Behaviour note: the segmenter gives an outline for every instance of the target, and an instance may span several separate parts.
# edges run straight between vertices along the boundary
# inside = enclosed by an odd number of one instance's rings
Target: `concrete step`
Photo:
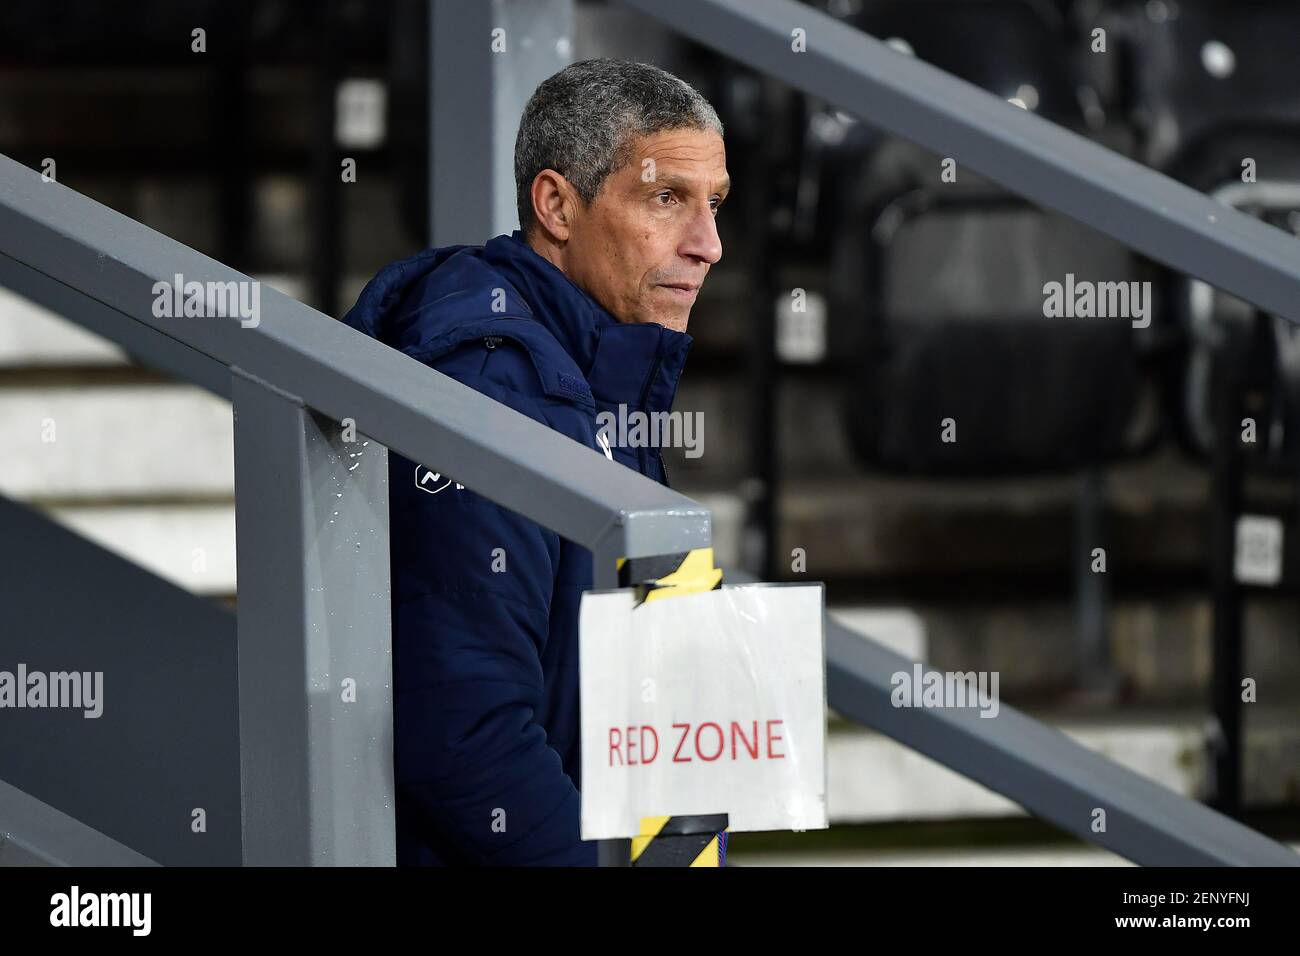
[[[67,320],[0,286],[0,370],[64,365],[87,366],[119,365],[127,363],[127,357],[117,346]]]
[[[1006,798],[881,735],[862,729],[842,727],[828,736],[828,812],[833,823],[935,820],[1019,816],[1025,812]],[[1059,728],[1084,744],[1184,795],[1194,795],[1203,775],[1202,734],[1192,725],[1177,722],[1153,727],[1120,724],[1081,731],[1077,726],[1065,725]]]
[[[828,811],[832,824],[1013,817],[1026,815],[1023,809],[1008,799],[879,734],[854,725],[836,722],[828,736]],[[1088,717],[1063,715],[1049,711],[1031,711],[1031,716],[1057,728],[1085,746],[1184,796],[1201,801],[1207,793],[1207,714],[1190,710],[1124,710]],[[1247,714],[1244,762],[1244,792],[1247,805],[1270,806],[1295,803],[1300,795],[1300,704],[1264,707],[1257,704]]]
[[[50,517],[86,538],[175,584],[197,594],[227,597],[236,593],[235,511],[233,503],[90,506],[65,506],[43,509]]]
[[[132,359],[115,344],[5,288],[0,287],[0,372],[22,370],[29,372],[67,367],[78,368],[131,365]],[[253,278],[302,302],[309,297],[309,283],[305,276],[293,273],[258,273]],[[338,286],[339,301],[344,311],[355,302],[369,276],[349,275],[340,279]]]
[[[202,499],[230,499],[233,493],[233,423],[230,404],[195,386],[166,384],[112,385],[98,387],[14,385],[0,388],[0,445],[6,452],[0,471],[0,493],[22,500],[54,503]]]

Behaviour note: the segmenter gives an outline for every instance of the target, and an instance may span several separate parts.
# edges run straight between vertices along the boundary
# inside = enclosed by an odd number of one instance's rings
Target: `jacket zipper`
[[[662,356],[657,356],[643,391],[640,402],[640,407],[643,411],[647,410],[648,398],[662,364]],[[667,485],[667,474],[661,450],[656,442],[655,447],[662,472],[664,476],[664,484]],[[651,436],[652,440],[658,441],[656,436]]]

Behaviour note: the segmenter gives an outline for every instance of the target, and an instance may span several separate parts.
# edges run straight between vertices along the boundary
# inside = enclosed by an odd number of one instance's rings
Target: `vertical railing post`
[[[346,419],[342,427],[307,410],[299,401],[235,371],[232,390],[235,425],[239,707],[243,853],[245,865],[395,865],[387,449],[358,432]]]
[[[1212,454],[1210,536],[1210,581],[1212,597],[1212,663],[1210,677],[1211,722],[1209,740],[1212,763],[1212,783],[1208,803],[1220,812],[1235,817],[1241,813],[1242,702],[1240,696],[1243,626],[1243,593],[1235,571],[1236,527],[1243,510],[1246,465],[1240,436],[1250,348],[1249,331],[1227,326],[1216,358],[1218,391],[1213,399],[1215,422]]]
[[[429,151],[430,245],[479,244],[494,236],[512,231],[518,222],[513,163],[515,139],[524,107],[538,84],[571,63],[574,0],[482,0],[470,4],[459,0],[429,0],[430,147]],[[483,183],[481,188],[465,189],[466,182]]]
[[[1077,683],[1081,690],[1109,699],[1114,694],[1117,684],[1110,656],[1108,627],[1110,595],[1106,575],[1093,570],[1093,550],[1105,547],[1106,519],[1106,478],[1103,468],[1095,466],[1082,471],[1076,491],[1072,570],[1074,578]]]

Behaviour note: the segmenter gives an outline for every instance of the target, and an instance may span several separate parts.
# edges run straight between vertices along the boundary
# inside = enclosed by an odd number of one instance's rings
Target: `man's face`
[[[715,222],[718,207],[730,189],[723,140],[712,130],[679,129],[640,138],[634,146],[632,161],[608,176],[591,205],[577,209],[564,253],[564,272],[621,322],[654,322],[678,331],[686,331],[691,309],[710,267],[721,258],[722,248]]]

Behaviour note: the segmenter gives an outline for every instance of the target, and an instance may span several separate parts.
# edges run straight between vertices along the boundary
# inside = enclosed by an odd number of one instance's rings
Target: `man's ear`
[[[544,230],[557,242],[568,241],[573,223],[576,204],[576,191],[563,175],[552,169],[541,170],[534,178],[531,189],[534,217],[538,227]]]

